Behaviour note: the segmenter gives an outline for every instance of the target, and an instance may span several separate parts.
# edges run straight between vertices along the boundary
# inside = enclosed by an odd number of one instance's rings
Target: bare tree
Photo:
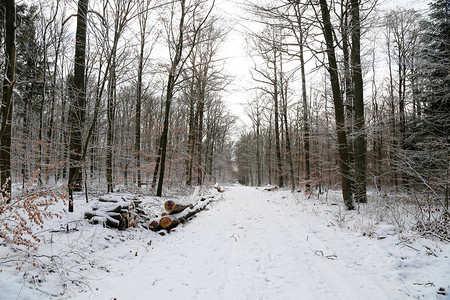
[[[198,24],[195,24],[197,9],[200,9],[200,3],[195,3],[193,7],[186,7],[186,0],[180,0],[180,16],[178,28],[178,34],[174,41],[173,39],[174,35],[173,21],[172,19],[168,27],[171,60],[169,68],[169,74],[167,82],[165,101],[165,108],[163,129],[161,135],[158,157],[155,169],[155,175],[159,170],[159,177],[157,191],[157,196],[162,196],[162,189],[163,185],[167,151],[170,111],[171,105],[175,91],[175,87],[182,72],[186,62],[193,50],[196,43],[199,32],[208,18],[214,6],[214,0],[213,0],[210,8]],[[183,56],[185,45],[185,39],[187,34],[188,24],[186,24],[188,14],[193,14],[192,20],[193,32],[191,45],[189,45],[187,53]]]
[[[10,201],[12,180],[11,175],[11,145],[13,106],[13,90],[15,82],[16,44],[15,46],[16,12],[16,5],[14,0],[5,0],[0,7],[4,11],[5,21],[5,45],[4,70],[2,103],[1,112],[0,141],[0,184],[3,196],[8,202]]]
[[[72,103],[69,114],[70,142],[70,159],[68,184],[69,196],[69,212],[73,212],[73,192],[75,187],[81,187],[82,175],[82,156],[83,148],[82,133],[84,126],[86,102],[86,82],[85,71],[86,49],[87,22],[88,0],[78,0],[78,6],[77,25],[74,64],[74,76],[71,85],[71,97]]]
[[[356,138],[355,139],[355,163],[356,177],[354,189],[355,191],[355,200],[359,203],[367,203],[366,186],[366,148],[365,129],[364,108],[363,81],[361,63],[360,45],[361,33],[360,34],[361,28],[359,10],[360,5],[358,0],[351,0],[352,28],[351,34],[352,38],[351,58],[353,75],[354,91],[355,121]]]
[[[343,198],[346,205],[347,209],[354,209],[350,173],[350,169],[348,149],[347,136],[345,129],[345,125],[344,110],[337,64],[335,50],[335,44],[333,34],[333,29],[330,17],[329,7],[326,0],[320,0],[320,6],[322,27],[326,45],[326,52],[328,60],[328,64],[327,68],[330,78],[332,90],[335,112],[336,127],[339,147],[339,161],[341,176]]]

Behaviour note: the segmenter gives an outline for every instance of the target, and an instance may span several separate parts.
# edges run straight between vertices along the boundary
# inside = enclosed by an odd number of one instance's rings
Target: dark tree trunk
[[[135,134],[135,158],[136,162],[137,182],[138,187],[141,187],[142,182],[141,167],[141,114],[142,92],[142,83],[144,63],[145,46],[146,28],[148,12],[144,12],[141,20],[140,18],[141,32],[140,50],[138,71],[137,86],[136,111]]]
[[[198,186],[203,184],[204,172],[204,167],[202,162],[203,140],[203,130],[204,108],[204,104],[205,106],[204,99],[205,101],[204,92],[204,84],[200,83],[199,89],[200,87],[201,92],[199,96],[198,109],[198,115],[197,136],[196,140],[197,156],[197,170],[198,168],[197,177],[197,182]]]
[[[114,134],[115,112],[115,106],[116,102],[115,98],[116,94],[116,74],[115,70],[116,66],[115,57],[115,53],[111,53],[113,54],[110,72],[108,97],[107,106],[107,121],[108,126],[107,135],[107,149],[106,166],[107,188],[108,193],[113,192],[114,185],[113,184],[113,152]]]
[[[350,176],[352,187],[352,194],[354,191],[355,177],[353,172],[354,160],[354,143],[353,139],[354,127],[354,89],[352,77],[351,54],[351,46],[349,41],[352,30],[349,21],[350,7],[349,0],[343,0],[341,7],[341,19],[342,41],[344,76],[344,92],[345,98],[343,99],[344,107],[344,113],[346,128],[349,158],[350,170]]]
[[[29,140],[29,110],[30,104],[32,100],[33,94],[33,84],[31,84],[31,87],[27,87],[27,96],[24,101],[23,124],[23,137],[25,140]],[[28,166],[29,168],[28,156],[29,152],[28,143],[23,143],[23,148],[22,174],[22,189],[24,189],[26,184],[28,180]]]
[[[295,7],[296,11],[298,30],[299,28],[299,56],[300,60],[301,82],[302,92],[303,114],[304,143],[305,171],[305,185],[307,193],[310,189],[310,148],[310,132],[308,116],[308,108],[306,86],[305,59],[304,61],[304,45],[305,39],[303,29],[303,23],[301,17],[301,12],[298,3]]]
[[[397,150],[396,133],[396,119],[395,112],[394,89],[394,84],[392,66],[392,58],[391,49],[390,34],[387,39],[388,55],[389,79],[389,91],[391,111],[390,110],[391,116],[391,120],[390,125],[392,132],[392,146],[390,150],[390,160],[391,170],[394,182],[394,186],[397,188],[398,187],[397,166],[395,154]]]
[[[257,183],[258,187],[262,185],[262,171],[261,156],[260,149],[261,145],[260,140],[260,124],[259,107],[258,107],[256,123],[256,139],[257,147],[256,151],[257,167]]]
[[[320,4],[323,24],[323,31],[326,43],[326,49],[328,60],[328,70],[330,77],[332,87],[332,91],[335,110],[336,127],[338,140],[339,154],[340,167],[342,187],[343,198],[346,205],[347,209],[354,209],[351,188],[349,161],[347,138],[345,128],[344,110],[340,85],[333,39],[332,26],[328,6],[326,0],[320,0]]]
[[[361,66],[360,49],[360,28],[359,5],[359,0],[351,0],[352,22],[352,48],[351,55],[353,72],[354,92],[355,120],[355,129],[356,133],[355,144],[355,167],[356,177],[354,190],[355,192],[355,200],[359,203],[367,203],[366,186],[366,149],[365,126],[364,109],[363,86],[363,82]]]
[[[16,18],[15,1],[11,0],[5,0],[3,3],[5,14],[5,69],[3,83],[3,92],[1,112],[1,117],[0,150],[0,186],[2,189],[3,197],[9,202],[11,198],[11,144],[12,126],[13,104],[13,89],[15,82],[16,44],[15,46],[15,30],[16,26],[15,22]]]
[[[277,54],[277,50],[273,48],[274,59],[273,63],[274,69],[274,79],[273,83],[274,93],[273,97],[274,101],[274,123],[275,137],[277,164],[277,182],[280,188],[284,186],[282,168],[281,147],[280,138],[279,119],[279,115],[278,84]]]
[[[78,7],[76,37],[74,65],[74,77],[72,82],[71,94],[72,105],[69,114],[70,142],[69,144],[70,156],[68,188],[69,192],[69,212],[73,212],[73,190],[74,186],[81,186],[82,180],[82,153],[83,149],[82,134],[85,118],[86,96],[85,70],[86,48],[87,22],[88,0],[78,0]]]
[[[282,105],[283,123],[285,131],[286,151],[287,159],[288,161],[291,180],[291,188],[294,192],[296,188],[296,181],[293,162],[293,155],[291,149],[290,132],[289,134],[288,115],[287,111],[288,103],[287,96],[288,90],[288,83],[283,83],[283,77],[282,66],[283,62],[281,58],[280,63],[281,68],[280,77],[281,95]]]
[[[159,177],[157,191],[156,195],[161,198],[162,194],[162,190],[164,178],[165,166],[167,152],[167,148],[169,125],[170,109],[172,100],[174,93],[175,84],[177,79],[176,73],[179,72],[178,68],[181,61],[183,48],[184,36],[185,0],[180,1],[181,9],[181,16],[179,26],[179,35],[176,47],[174,59],[172,62],[171,68],[169,72],[169,76],[167,86],[166,96],[165,111],[163,128],[161,136],[160,144],[159,148],[161,152],[159,163],[157,161],[157,165],[159,165]],[[157,173],[156,167],[154,172]]]
[[[191,186],[192,184],[193,161],[194,152],[195,146],[194,148],[195,142],[195,108],[194,103],[195,103],[193,91],[193,82],[191,82],[190,94],[189,96],[190,100],[189,107],[189,124],[188,147],[188,157],[186,163],[186,185]]]

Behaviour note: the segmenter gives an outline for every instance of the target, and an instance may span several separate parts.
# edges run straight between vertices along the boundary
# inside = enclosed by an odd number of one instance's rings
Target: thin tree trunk
[[[367,203],[366,186],[366,147],[365,128],[364,107],[363,86],[363,82],[361,66],[360,49],[360,28],[359,5],[359,0],[351,0],[352,12],[352,48],[351,55],[353,72],[354,92],[355,118],[355,127],[356,131],[355,146],[355,158],[356,180],[354,189],[355,191],[355,200],[359,203]]]
[[[391,119],[392,141],[392,148],[389,153],[390,153],[390,160],[391,170],[393,174],[394,185],[397,189],[398,185],[397,168],[397,163],[395,155],[395,151],[397,151],[396,132],[396,119],[395,112],[394,89],[393,75],[392,66],[392,56],[391,51],[390,30],[387,37],[388,57],[389,79],[389,91],[391,111]],[[389,31],[389,26],[388,29]]]
[[[297,22],[299,29],[299,50],[301,78],[302,97],[303,109],[303,120],[304,138],[304,142],[305,174],[305,182],[306,191],[309,192],[310,188],[310,137],[310,132],[308,116],[308,108],[306,86],[305,64],[304,55],[304,40],[303,23],[301,19],[301,15],[300,10],[297,3],[296,10]]]
[[[203,183],[204,174],[204,170],[202,160],[203,142],[202,137],[203,139],[203,130],[204,108],[204,103],[205,99],[204,94],[204,84],[200,84],[200,89],[201,91],[198,104],[198,116],[197,137],[196,141],[197,155],[197,165],[198,169],[197,176],[197,184],[201,186]]]
[[[140,39],[140,50],[138,70],[137,87],[136,110],[135,135],[135,158],[136,162],[137,182],[138,187],[141,187],[142,183],[141,168],[141,115],[142,93],[142,85],[144,62],[145,46],[146,28],[147,26],[148,12],[145,7],[145,12],[143,12],[142,16],[139,20],[141,33]]]
[[[172,100],[174,93],[174,89],[177,77],[175,74],[178,70],[179,65],[181,61],[183,48],[184,44],[184,34],[185,30],[184,26],[185,12],[185,0],[180,0],[181,10],[181,16],[179,26],[179,35],[176,47],[174,59],[172,63],[167,83],[166,98],[164,119],[163,130],[161,136],[160,144],[159,148],[161,152],[159,164],[159,177],[157,191],[156,196],[161,197],[162,195],[162,190],[164,178],[165,166],[166,161],[168,136],[169,125],[170,109]]]
[[[114,134],[115,112],[115,108],[116,78],[116,74],[115,70],[116,66],[115,57],[115,53],[112,53],[112,62],[110,72],[108,97],[107,106],[107,122],[108,126],[107,133],[107,147],[106,168],[107,188],[107,192],[109,193],[113,192],[114,185],[113,184],[113,152]]]
[[[260,124],[259,107],[256,109],[258,109],[256,118],[256,139],[257,147],[256,151],[257,167],[257,183],[258,187],[261,186],[262,182],[262,177],[261,162],[260,145],[261,147],[260,138]]]
[[[277,62],[277,53],[276,49],[273,49],[274,59],[273,63],[274,69],[274,80],[273,84],[274,92],[274,120],[275,140],[276,146],[277,168],[277,180],[279,187],[284,187],[282,169],[281,146],[280,141],[279,118],[279,108],[278,93],[279,95],[278,88],[278,76],[277,71],[278,73]]]
[[[283,73],[282,69],[283,63],[281,58],[280,61],[280,65],[281,73],[280,71],[281,92],[283,120],[285,131],[286,147],[287,157],[291,179],[291,188],[294,192],[296,188],[296,182],[294,169],[293,162],[293,155],[291,150],[291,146],[289,130],[288,119],[287,109],[288,103],[287,99],[288,87],[288,83],[283,83]]]
[[[25,141],[29,140],[29,107],[32,100],[33,94],[33,88],[34,84],[31,84],[31,87],[27,87],[28,92],[27,93],[27,98],[25,98],[23,118],[23,137]],[[29,154],[28,149],[28,143],[24,142],[22,147],[23,151],[22,172],[22,189],[24,189],[27,181],[28,181],[28,157],[27,155]]]

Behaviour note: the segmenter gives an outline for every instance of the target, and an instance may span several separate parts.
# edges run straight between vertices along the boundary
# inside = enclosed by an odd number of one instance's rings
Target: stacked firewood
[[[274,191],[278,189],[278,186],[273,186],[269,184],[267,184],[264,188],[265,191]]]
[[[142,200],[137,199],[137,197],[130,195],[123,196],[119,195],[106,195],[99,198],[99,202],[94,205],[90,211],[86,211],[84,215],[87,220],[88,218],[92,224],[103,224],[113,228],[123,229],[135,226],[139,218],[139,214],[142,210],[139,206],[142,202]]]
[[[91,210],[85,212],[84,217],[94,224],[102,224],[112,228],[123,229],[140,226],[153,231],[157,231],[163,235],[163,231],[168,232],[177,226],[193,218],[196,213],[206,209],[207,206],[216,196],[209,196],[197,197],[197,203],[193,204],[184,204],[171,200],[165,202],[164,207],[164,211],[160,216],[156,216],[143,205],[141,200],[134,196],[130,195],[126,196],[118,195],[107,195],[99,198],[99,202],[94,205]]]

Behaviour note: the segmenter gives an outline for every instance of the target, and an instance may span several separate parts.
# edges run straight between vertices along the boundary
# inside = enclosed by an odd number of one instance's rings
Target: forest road
[[[391,283],[352,260],[352,253],[359,250],[350,243],[331,238],[337,227],[315,227],[316,223],[324,223],[311,212],[303,211],[301,201],[288,192],[270,192],[255,188],[236,185],[226,189],[221,200],[212,203],[209,210],[199,213],[197,218],[152,245],[152,249],[145,253],[138,264],[132,266],[131,270],[116,276],[115,280],[105,280],[105,284],[100,286],[97,293],[103,299],[228,299],[232,300],[247,299],[384,299],[402,299],[406,296],[393,288]],[[115,284],[123,286],[123,289],[116,289]]]

